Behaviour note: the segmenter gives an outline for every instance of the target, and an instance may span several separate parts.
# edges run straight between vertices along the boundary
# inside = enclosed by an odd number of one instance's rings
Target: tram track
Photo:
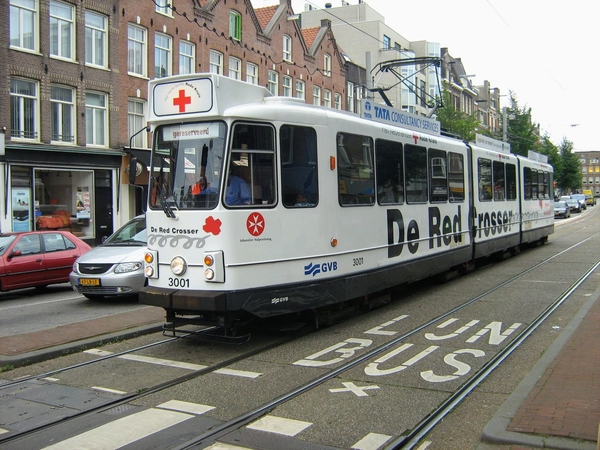
[[[197,447],[214,441],[254,421],[293,399],[391,349],[406,340],[438,322],[475,303],[574,249],[586,244],[600,233],[596,233],[548,257],[542,261],[501,282],[455,307],[424,322],[408,331],[312,380],[289,391],[256,408],[224,422],[176,448],[181,449]],[[458,404],[547,318],[552,312],[557,309],[600,264],[597,260],[589,270],[567,289],[524,330],[512,339],[506,347],[487,363],[442,404],[409,432],[397,438],[387,449],[411,448]],[[89,409],[60,421],[60,423],[105,411],[167,389],[217,371],[223,368],[294,341],[306,333],[298,333],[281,340],[209,366],[204,369],[193,372],[144,389],[143,392],[133,393],[95,408]],[[90,361],[26,378],[30,380],[48,377],[56,373],[89,365],[188,337],[187,335],[173,337],[154,343],[102,357]],[[0,449],[5,444],[16,442],[32,434],[47,430],[57,424],[53,422],[26,432],[9,436],[0,442]],[[20,379],[10,383],[12,385],[25,380]]]
[[[446,312],[385,343],[309,382],[255,409],[228,421],[181,445],[173,448],[176,450],[203,447],[236,430],[262,417],[280,406],[330,380],[372,359],[396,346],[410,337],[439,322],[508,285],[570,251],[589,242],[600,234],[597,233],[553,255]],[[517,335],[454,393],[413,428],[409,433],[402,435],[386,446],[386,450],[411,449],[469,394],[535,331],[600,265],[599,259],[574,283],[560,294],[557,298],[522,331]]]

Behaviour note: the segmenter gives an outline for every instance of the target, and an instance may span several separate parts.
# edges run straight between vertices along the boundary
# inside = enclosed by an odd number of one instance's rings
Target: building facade
[[[43,216],[65,216],[64,226],[90,243],[97,244],[130,218],[144,210],[148,177],[146,168],[152,134],[146,127],[147,90],[148,80],[171,75],[212,72],[264,86],[274,94],[304,98],[306,102],[346,110],[346,63],[336,43],[329,20],[303,30],[295,19],[290,0],[283,0],[271,7],[254,9],[250,0],[142,0],[107,0],[102,2],[87,0],[6,0],[0,7],[0,58],[0,87],[5,95],[0,96],[0,191],[4,201],[0,207],[0,226],[3,231],[33,230],[43,227]],[[135,186],[129,186],[127,170],[130,154],[142,161]]]
[[[584,190],[592,190],[594,197],[600,197],[600,151],[587,151],[585,152],[576,152],[580,159],[582,174],[582,182],[581,193]]]

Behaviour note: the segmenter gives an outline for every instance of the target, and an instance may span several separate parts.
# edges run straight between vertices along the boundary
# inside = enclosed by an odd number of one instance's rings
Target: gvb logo
[[[315,276],[320,273],[330,272],[335,271],[338,269],[336,260],[332,262],[328,262],[320,264],[315,264],[311,263],[304,267],[304,274],[307,276]]]

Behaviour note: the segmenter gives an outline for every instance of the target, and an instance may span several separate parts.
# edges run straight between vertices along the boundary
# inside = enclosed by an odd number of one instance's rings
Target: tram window
[[[535,169],[531,169],[531,180],[532,178],[531,187],[531,199],[536,200],[538,199],[539,180],[538,182],[539,175],[538,171]]]
[[[404,158],[405,162],[406,197],[407,203],[426,203],[428,198],[427,183],[427,155],[426,148],[424,147],[407,144],[405,148]]]
[[[448,169],[448,177],[450,196],[450,202],[463,202],[465,198],[464,169],[463,155],[457,153],[449,152],[448,157],[449,162]]]
[[[376,142],[376,167],[377,189],[377,199],[379,204],[398,204],[404,202],[404,186],[403,153],[402,144],[397,142],[378,139]]]
[[[532,198],[532,189],[533,177],[532,170],[528,167],[524,167],[523,170],[524,190],[524,194],[523,196],[525,200],[531,200]]]
[[[230,162],[227,178],[225,202],[226,206],[263,205],[273,205],[275,201],[275,157],[274,130],[272,126],[242,123],[234,125]]]
[[[516,166],[513,164],[507,163],[505,167],[506,177],[506,200],[516,200],[517,196],[516,175]]]
[[[491,160],[487,159],[479,158],[478,161],[478,193],[480,201],[491,201],[492,197],[492,165]]]
[[[505,201],[505,191],[506,187],[505,180],[505,164],[499,161],[493,161],[492,167],[493,187],[494,185],[493,196],[495,201]]]
[[[539,191],[539,198],[542,199],[549,199],[549,189],[548,176],[548,172],[543,171],[539,171],[539,182],[541,183],[538,193]]]
[[[446,152],[441,150],[429,149],[429,184],[430,200],[432,203],[447,202],[448,198],[447,162],[446,157]]]
[[[373,142],[370,137],[345,133],[338,133],[337,138],[338,182],[339,187],[338,192],[339,204],[343,206],[352,205],[374,205],[374,200],[375,184],[373,162]]]
[[[298,207],[313,207],[317,205],[319,199],[318,194],[317,157],[317,137],[314,128],[288,125],[283,125],[280,130],[281,177],[282,181],[282,199],[284,206],[289,208]]]

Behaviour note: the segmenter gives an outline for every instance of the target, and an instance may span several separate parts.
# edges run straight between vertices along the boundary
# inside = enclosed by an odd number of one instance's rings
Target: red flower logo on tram
[[[221,231],[221,227],[222,223],[220,219],[216,219],[211,216],[209,216],[206,220],[203,229],[205,232],[210,233],[214,235],[219,235]]]
[[[249,233],[253,236],[259,236],[263,233],[265,226],[265,222],[264,218],[261,214],[257,212],[252,212],[248,217],[246,223],[247,229]]]

